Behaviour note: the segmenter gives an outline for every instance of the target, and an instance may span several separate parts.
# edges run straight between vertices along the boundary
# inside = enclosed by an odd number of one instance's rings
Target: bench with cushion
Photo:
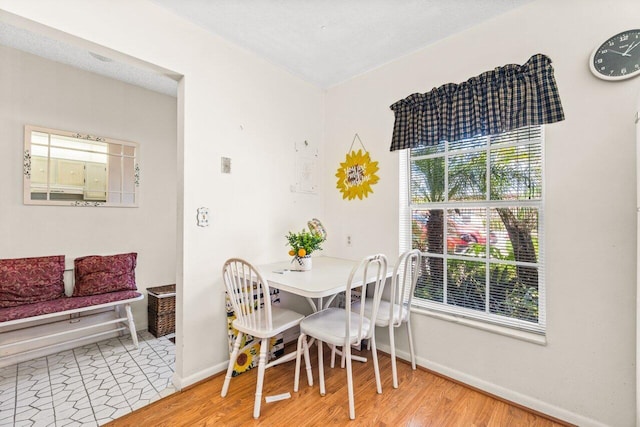
[[[128,329],[136,349],[138,344],[130,303],[143,299],[143,294],[136,292],[135,273],[137,254],[129,253],[107,256],[89,256],[75,259],[73,273],[65,268],[65,256],[53,256],[11,259],[0,259],[0,367],[64,350],[119,334]],[[65,275],[75,277],[70,295],[65,294]],[[120,311],[123,306],[125,310],[124,316]]]

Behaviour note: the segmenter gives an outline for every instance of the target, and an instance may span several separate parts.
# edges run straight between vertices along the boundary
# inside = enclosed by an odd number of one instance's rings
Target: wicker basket
[[[175,332],[175,284],[171,285],[147,288],[148,294],[148,331],[157,337],[163,336]]]
[[[170,285],[147,288],[149,299],[147,308],[161,314],[169,312],[175,312],[175,305],[176,285]]]

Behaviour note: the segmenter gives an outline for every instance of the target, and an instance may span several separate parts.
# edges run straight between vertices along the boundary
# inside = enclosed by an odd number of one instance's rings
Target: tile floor
[[[95,426],[102,425],[150,403],[175,391],[171,381],[174,370],[175,346],[167,337],[156,338],[146,331],[138,332],[139,348],[135,349],[129,336],[114,338],[6,367],[0,369],[0,426]]]

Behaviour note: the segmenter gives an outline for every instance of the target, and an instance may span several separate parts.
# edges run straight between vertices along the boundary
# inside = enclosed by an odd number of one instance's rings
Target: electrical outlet
[[[352,239],[351,235],[347,235],[346,239],[346,243],[348,247],[351,247],[352,245]]]
[[[200,227],[207,227],[209,224],[209,212],[208,208],[204,207],[202,207],[197,209],[197,225]]]

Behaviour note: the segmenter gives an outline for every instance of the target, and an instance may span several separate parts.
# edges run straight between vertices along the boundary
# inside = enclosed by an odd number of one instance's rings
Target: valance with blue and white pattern
[[[535,54],[523,65],[510,64],[488,71],[459,84],[448,83],[423,94],[416,93],[391,105],[396,117],[390,151],[421,146],[435,145],[443,141],[454,141],[482,135],[495,135],[526,126],[546,124],[564,120],[564,115],[556,84],[550,59],[542,54]]]

